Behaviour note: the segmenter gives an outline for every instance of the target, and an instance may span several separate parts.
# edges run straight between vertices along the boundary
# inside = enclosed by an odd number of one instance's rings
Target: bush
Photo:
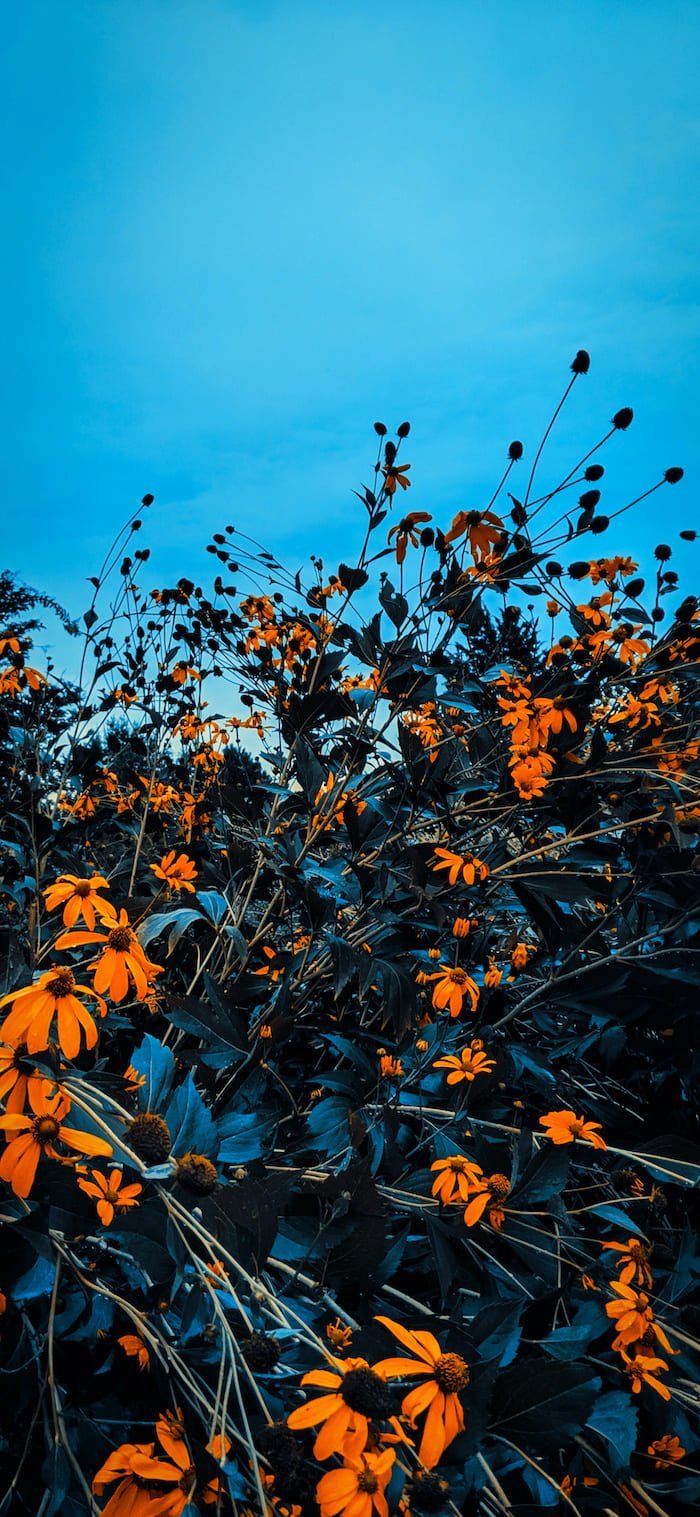
[[[627,407],[559,485],[545,493],[514,442],[492,500],[445,523],[407,505],[406,422],[392,441],[381,423],[372,481],[357,491],[365,541],[332,575],[314,558],[308,584],[229,526],[208,547],[219,566],[210,592],[188,579],[152,592],[141,588],[149,550],[135,547],[150,496],[115,544],[85,615],[82,669],[75,689],[32,667],[37,596],[5,576],[0,759],[4,784],[2,935],[6,976],[0,1031],[3,1250],[0,1349],[8,1392],[0,1511],[151,1517],[201,1511],[273,1511],[288,1517],[440,1512],[666,1513],[700,1499],[693,1361],[697,1279],[691,1205],[700,1164],[694,1094],[698,937],[695,921],[698,750],[694,701],[700,622],[660,543],[647,587],[631,556],[600,556],[598,539],[621,510],[600,512],[598,450],[633,420]],[[520,467],[530,476],[518,499],[508,489]],[[568,390],[589,368],[580,352]],[[673,468],[652,489],[679,482]]]

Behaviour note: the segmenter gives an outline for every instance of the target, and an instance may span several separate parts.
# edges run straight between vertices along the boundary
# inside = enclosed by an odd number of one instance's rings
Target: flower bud
[[[410,422],[403,422],[397,429],[397,434],[399,438],[404,439],[410,434]]]
[[[659,543],[654,550],[654,555],[657,560],[661,562],[668,561],[672,555],[671,547],[664,543]]]
[[[517,461],[523,457],[523,445],[521,441],[516,440],[510,443],[508,451],[508,455],[511,461]]]
[[[610,520],[608,516],[602,515],[594,517],[590,524],[590,529],[592,533],[598,535],[604,532],[608,528]]]
[[[671,484],[677,483],[683,478],[684,470],[679,467],[675,466],[666,470],[664,477],[665,481]]]
[[[587,467],[584,474],[585,480],[591,482],[596,481],[603,477],[605,471],[603,466],[599,464],[595,464]]]
[[[630,426],[633,419],[634,413],[632,409],[628,407],[623,407],[615,413],[612,419],[613,426],[618,430],[625,430]]]
[[[571,366],[571,371],[575,374],[585,374],[589,371],[590,365],[590,356],[586,350],[579,350],[577,353]]]
[[[386,436],[387,429],[385,425],[381,422],[374,422],[374,429],[377,435],[381,437]]]

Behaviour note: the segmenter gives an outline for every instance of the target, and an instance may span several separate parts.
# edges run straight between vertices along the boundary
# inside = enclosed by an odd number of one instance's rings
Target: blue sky
[[[358,526],[352,487],[370,477],[374,420],[411,421],[412,504],[446,523],[458,507],[482,504],[512,437],[521,437],[531,455],[578,346],[590,348],[593,363],[551,448],[552,471],[575,458],[621,404],[635,407],[634,428],[614,441],[604,505],[614,508],[674,463],[686,465],[686,480],[604,548],[649,546],[693,524],[699,444],[697,271],[700,9],[690,0],[318,0],[28,0],[3,10],[1,62],[5,125],[3,277],[4,553],[7,564],[80,611],[86,585],[117,526],[147,490],[157,496],[150,525],[153,583],[212,568],[202,545],[228,520],[255,533],[296,568],[314,549],[334,568]]]

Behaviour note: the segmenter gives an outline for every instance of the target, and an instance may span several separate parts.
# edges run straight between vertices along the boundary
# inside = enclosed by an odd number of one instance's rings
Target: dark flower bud
[[[230,535],[234,533],[235,529],[233,525],[227,524],[225,527],[225,532]]]
[[[428,547],[432,545],[435,538],[435,534],[433,528],[425,528],[420,535],[420,542],[423,547]]]
[[[214,533],[213,536],[213,541],[220,545],[225,543],[225,536],[220,533]]]
[[[612,419],[613,426],[618,430],[625,430],[630,426],[633,419],[634,413],[632,409],[628,407],[623,407],[615,413]]]
[[[409,435],[411,426],[410,422],[402,422],[396,431],[399,438],[404,439]]]
[[[154,498],[153,494],[147,493],[142,499],[142,505],[146,507],[150,506],[153,502]]]
[[[545,571],[548,577],[553,578],[559,578],[563,572],[563,567],[556,561],[552,560],[546,564]]]
[[[523,457],[523,446],[522,442],[515,440],[509,444],[508,455],[511,461],[517,461]]]
[[[604,532],[609,527],[610,518],[604,515],[599,515],[601,516],[594,517],[590,524],[590,529],[593,534],[598,535]]]
[[[387,466],[391,467],[395,459],[397,450],[395,444],[390,441],[385,444],[385,459]]]
[[[587,467],[584,474],[585,480],[591,482],[596,481],[603,477],[605,471],[603,466],[599,464],[595,464]]]
[[[627,597],[636,598],[644,591],[645,582],[643,578],[639,577],[628,581],[625,587],[625,593]]]
[[[374,429],[377,435],[381,437],[386,436],[387,429],[385,425],[381,422],[374,422]]]
[[[695,541],[697,537],[697,532],[693,530],[689,529],[680,532],[681,539],[688,541]]]
[[[510,514],[512,520],[516,526],[524,526],[527,521],[527,512],[522,503],[511,497],[514,501],[514,507]]]
[[[583,493],[579,498],[579,504],[583,511],[595,508],[601,497],[599,490],[591,490]]]
[[[585,374],[589,371],[590,365],[590,356],[586,350],[579,350],[576,355],[571,367],[571,371],[575,374]]]
[[[169,1129],[164,1119],[157,1113],[146,1112],[139,1115],[129,1124],[126,1133],[127,1142],[137,1155],[148,1165],[154,1165],[165,1161],[170,1156],[171,1138]]]
[[[677,483],[683,478],[684,470],[679,467],[675,466],[666,470],[664,477],[665,481],[671,484]]]
[[[659,607],[652,608],[651,615],[652,621],[656,622],[660,622],[665,619],[665,612],[663,608]]]
[[[654,555],[657,560],[661,562],[669,560],[672,555],[672,550],[667,544],[661,543],[656,546],[654,551]]]
[[[588,561],[577,561],[570,565],[568,571],[571,578],[576,580],[583,579],[588,574],[590,566]]]
[[[251,1369],[263,1373],[271,1371],[277,1363],[280,1357],[280,1345],[277,1339],[264,1333],[253,1332],[251,1336],[242,1346],[241,1352],[246,1362]]]

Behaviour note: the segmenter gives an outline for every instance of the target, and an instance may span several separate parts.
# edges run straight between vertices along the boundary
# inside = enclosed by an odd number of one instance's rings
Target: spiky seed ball
[[[138,1115],[128,1126],[126,1135],[128,1144],[144,1163],[151,1165],[163,1162],[169,1157],[171,1149],[171,1137],[169,1129],[164,1119],[156,1113],[147,1112]]]
[[[390,1407],[390,1396],[386,1384],[378,1375],[368,1368],[359,1368],[348,1371],[343,1377],[339,1392],[350,1409],[368,1417],[382,1417],[387,1415]]]
[[[262,1373],[268,1372],[274,1368],[280,1357],[280,1345],[277,1339],[264,1333],[254,1332],[242,1346],[241,1352],[249,1367]]]
[[[217,1168],[206,1156],[190,1152],[186,1154],[177,1160],[177,1178],[184,1188],[198,1195],[204,1195],[212,1193],[218,1187],[219,1179]]]

